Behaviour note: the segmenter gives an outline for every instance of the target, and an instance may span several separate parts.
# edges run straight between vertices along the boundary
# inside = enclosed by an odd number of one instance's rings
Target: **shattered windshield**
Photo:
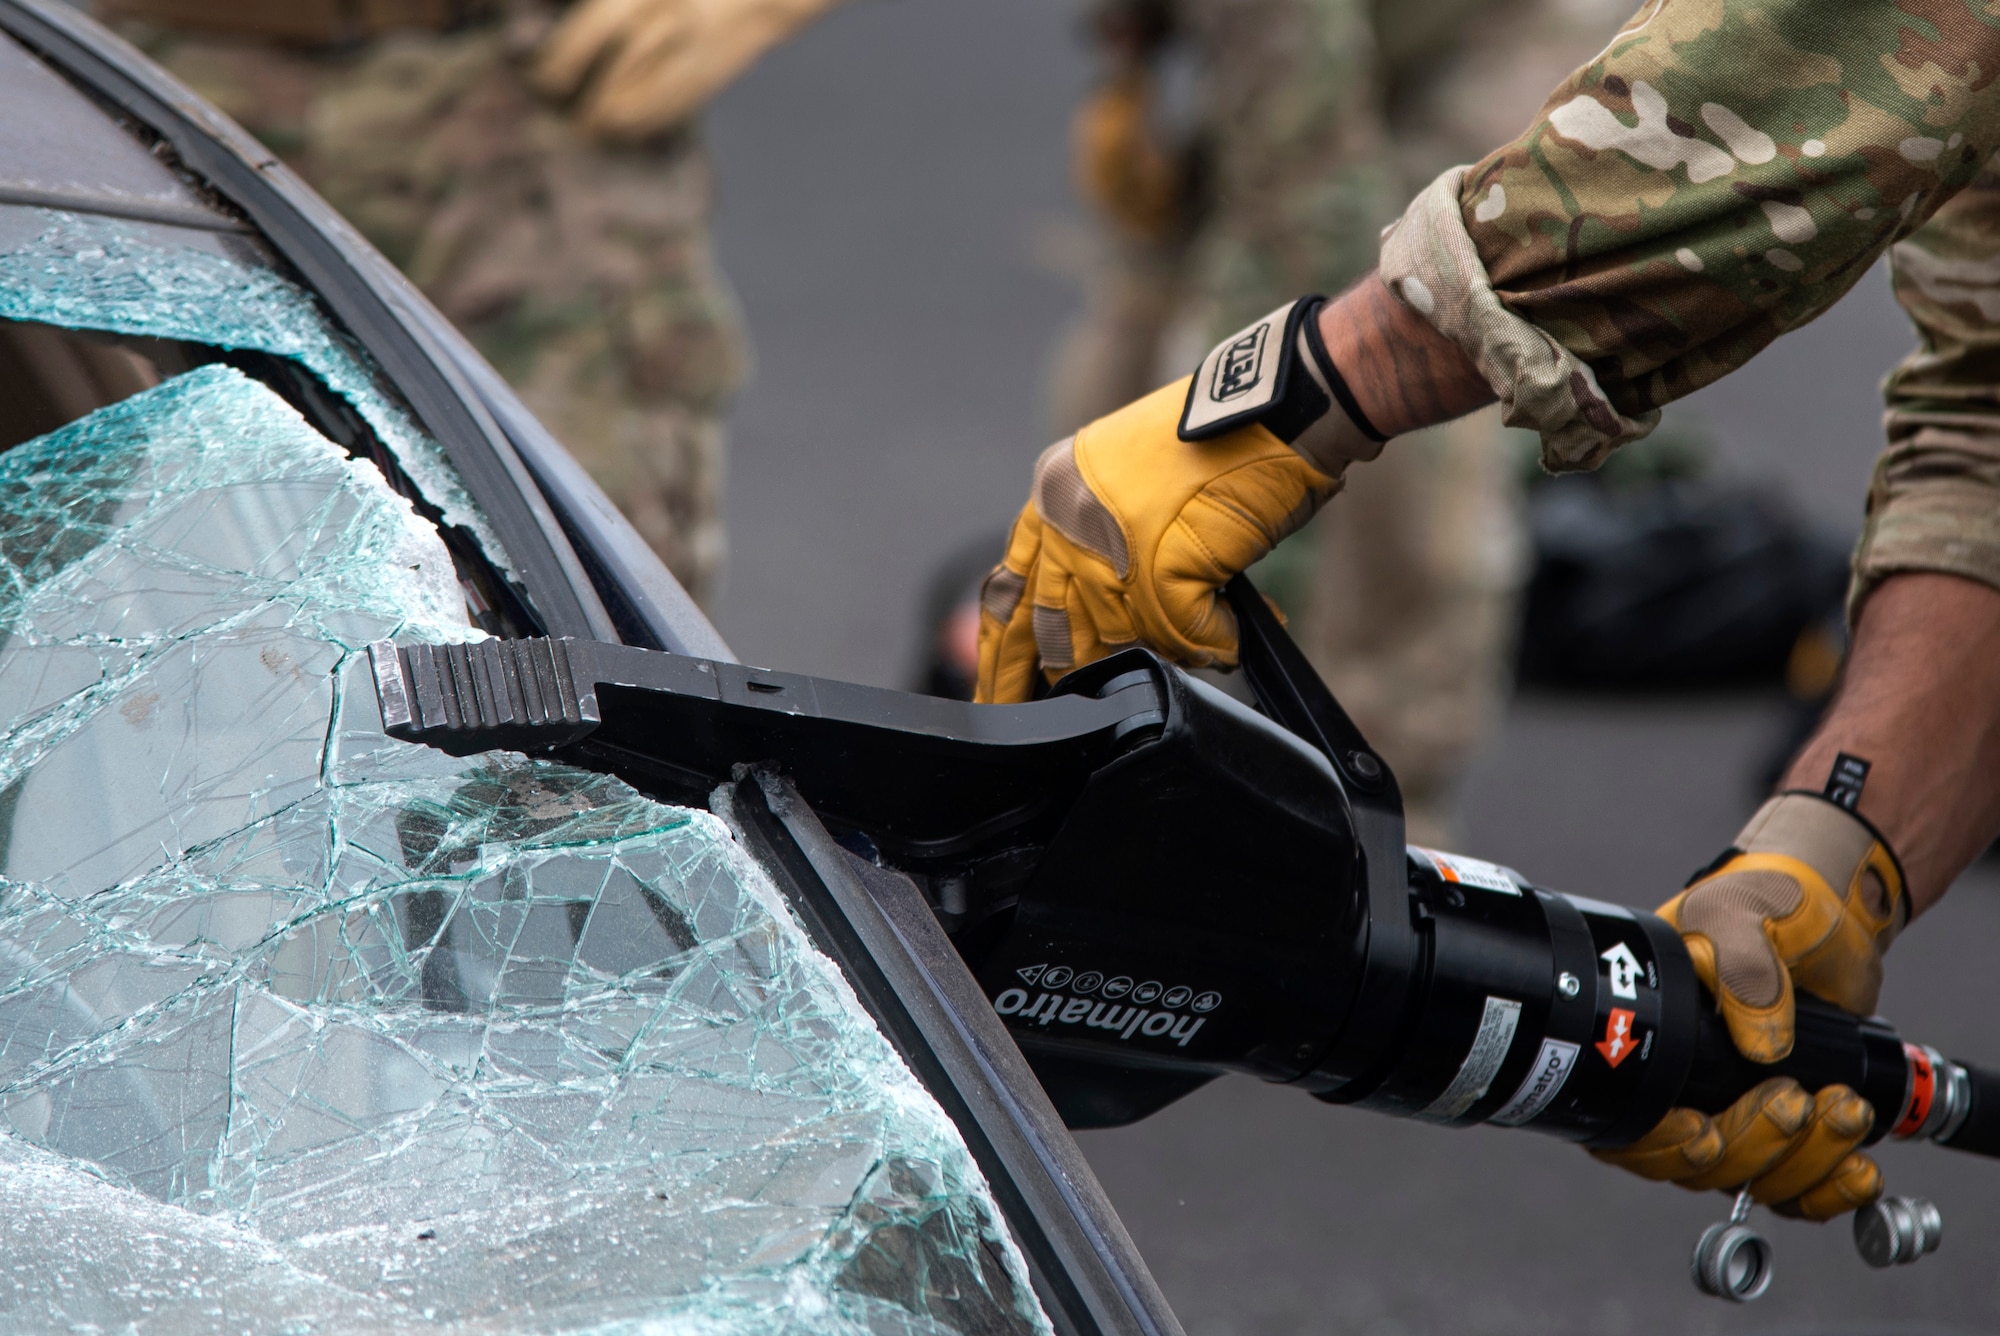
[[[364,649],[371,639],[477,639],[439,535],[365,463],[330,443],[267,387],[231,368],[210,364],[0,454],[0,1218],[6,1220],[0,1326],[78,1330],[399,1330],[415,1321],[461,1330],[983,1333],[1049,1330],[991,1196],[961,1139],[717,816],[652,802],[615,779],[503,753],[460,760],[382,735]],[[169,280],[82,250],[146,309]],[[33,319],[103,320],[41,303]],[[12,256],[0,293],[37,271]]]
[[[324,320],[312,298],[272,268],[256,243],[240,236],[133,222],[50,209],[0,207],[0,318],[261,352],[294,360],[352,405],[447,524],[464,526],[501,569],[510,569],[504,544],[482,515],[440,446],[419,427],[404,406],[381,392],[370,359]]]

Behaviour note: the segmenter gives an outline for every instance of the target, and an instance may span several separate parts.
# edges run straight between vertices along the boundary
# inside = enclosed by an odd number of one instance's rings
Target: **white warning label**
[[[1455,854],[1448,854],[1412,846],[1414,850],[1427,858],[1444,881],[1517,896],[1521,894],[1519,883],[1507,869],[1496,864]]]
[[[1521,1127],[1540,1115],[1562,1088],[1580,1052],[1580,1044],[1545,1038],[1534,1065],[1512,1097],[1486,1121],[1505,1127]]]
[[[1480,1024],[1471,1046],[1454,1079],[1433,1103],[1414,1116],[1428,1120],[1450,1121],[1461,1116],[1486,1094],[1505,1059],[1514,1035],[1522,1008],[1520,1002],[1488,996]]]

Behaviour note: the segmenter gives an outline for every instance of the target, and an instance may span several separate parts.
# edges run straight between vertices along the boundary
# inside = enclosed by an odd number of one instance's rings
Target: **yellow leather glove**
[[[1090,95],[1078,110],[1071,126],[1072,174],[1077,191],[1118,230],[1145,241],[1161,241],[1176,233],[1182,222],[1183,175],[1179,165],[1155,138],[1150,121],[1152,79],[1142,68],[1125,71]]]
[[[546,96],[575,101],[583,128],[608,138],[643,139],[680,124],[706,104],[769,49],[832,6],[833,0],[581,0],[562,18],[538,54],[533,73],[536,85]]]
[[[1881,954],[1908,917],[1902,869],[1881,836],[1833,796],[1840,793],[1843,757],[1825,796],[1804,792],[1783,793],[1764,804],[1722,857],[1658,912],[1682,934],[1699,978],[1714,996],[1739,1050],[1756,1062],[1779,1062],[1793,1048],[1795,985],[1858,1015],[1874,1011],[1882,978]],[[1598,1156],[1646,1177],[1674,1181],[1694,1189],[1750,1187],[1755,1199],[1809,1219],[1824,1220],[1874,1201],[1883,1191],[1880,1170],[1858,1147],[1873,1127],[1873,1109],[1847,1086],[1830,1086],[1811,1096],[1790,1078],[1773,1078],[1712,1119],[1692,1109],[1676,1109],[1640,1142]]]
[[[1882,1173],[1873,1161],[1857,1149],[1873,1127],[1873,1108],[1847,1086],[1830,1086],[1811,1096],[1793,1079],[1780,1076],[1761,1083],[1721,1113],[1712,1117],[1689,1108],[1674,1109],[1646,1136],[1626,1147],[1591,1152],[1599,1159],[1652,1180],[1673,1182],[1688,1189],[1736,1191],[1748,1185],[1754,1199],[1787,1215],[1816,1221],[1829,1219],[1874,1201],[1882,1193]]]
[[[1867,823],[1832,800],[1807,792],[1792,792],[1768,800],[1719,861],[1658,911],[1683,936],[1701,981],[1715,997],[1738,1049],[1755,1062],[1774,1063],[1792,1052],[1794,984],[1852,1013],[1871,1014],[1878,1000],[1882,976],[1881,954],[1906,920],[1908,910],[1901,867],[1885,843]]]
[[[1326,355],[1316,327],[1317,297],[1283,307],[1216,347],[1197,372],[1091,424],[1043,453],[1036,466],[1031,499],[1014,525],[1005,559],[989,576],[982,591],[978,701],[1029,700],[1038,670],[1050,680],[1118,649],[1140,642],[1185,665],[1234,667],[1236,626],[1219,588],[1303,524],[1335,490],[1347,462],[1378,454],[1381,443]]]

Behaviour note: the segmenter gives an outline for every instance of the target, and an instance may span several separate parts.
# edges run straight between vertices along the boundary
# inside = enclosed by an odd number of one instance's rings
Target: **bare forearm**
[[[1325,306],[1319,316],[1320,331],[1328,352],[1372,424],[1389,437],[1453,419],[1493,402],[1493,393],[1467,356],[1418,314],[1396,298],[1372,272]]]
[[[1867,759],[1872,766],[1859,809],[1883,834],[1903,861],[1914,911],[1927,909],[2000,830],[2000,643],[2000,589],[1956,576],[1908,572],[1888,578],[1865,602],[1840,691],[1821,727],[1793,763],[1784,787],[1819,790],[1839,752]],[[1329,353],[1374,425],[1391,436],[1461,416],[1493,400],[1492,393],[1468,358],[1371,275],[1322,309],[1319,325]]]
[[[1908,573],[1893,576],[1874,590],[1862,608],[1841,687],[1818,731],[1791,765],[1783,787],[1819,790],[1841,752],[1868,760],[1872,765],[1858,809],[1886,838],[1904,865],[1914,913],[1935,904],[1958,874],[2000,833],[2000,620],[2000,590],[1949,574]]]

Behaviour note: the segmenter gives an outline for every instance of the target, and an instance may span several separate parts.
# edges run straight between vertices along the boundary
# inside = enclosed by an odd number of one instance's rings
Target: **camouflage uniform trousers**
[[[589,139],[529,89],[522,70],[549,16],[518,7],[507,20],[444,33],[410,32],[374,38],[359,49],[308,53],[254,41],[175,34],[147,43],[156,58],[281,154],[424,291],[514,386],[528,406],[584,465],[698,601],[712,597],[725,555],[721,513],[725,406],[747,372],[748,350],[737,305],[716,264],[708,235],[714,186],[696,126],[639,146],[613,147]]]
[[[1178,19],[1206,79],[1202,138],[1211,173],[1193,235],[1174,243],[1119,242],[1093,277],[1090,310],[1059,356],[1052,415],[1058,436],[1127,402],[1193,365],[1212,342],[1303,291],[1339,292],[1371,267],[1379,228],[1403,191],[1482,142],[1496,100],[1531,115],[1542,92],[1615,29],[1618,16],[1578,15],[1575,1],[1407,0],[1374,13],[1352,0],[1184,0]],[[1373,744],[1390,760],[1404,792],[1409,837],[1418,843],[1457,844],[1456,794],[1465,767],[1496,728],[1507,690],[1527,555],[1518,477],[1493,413],[1396,440],[1376,461],[1349,470],[1343,494],[1277,556],[1278,584],[1296,636]]]
[[[1405,790],[1410,840],[1451,847],[1459,843],[1456,796],[1465,768],[1496,729],[1510,684],[1522,589],[1531,561],[1516,453],[1494,410],[1392,441],[1376,461],[1350,469],[1344,495],[1318,522],[1316,574],[1302,620],[1302,634],[1332,687],[1365,729],[1372,725]],[[1619,25],[1624,0],[1509,0],[1384,0],[1372,13],[1389,142],[1399,189],[1413,189],[1447,164],[1479,150],[1496,116],[1531,116],[1551,84],[1594,53]]]
[[[1493,388],[1509,421],[1540,432],[1548,468],[1585,469],[1652,428],[1661,407],[1741,367],[1772,340],[1827,310],[1887,251],[1898,297],[1918,328],[1920,346],[1886,382],[1889,445],[1876,470],[1849,603],[1853,609],[1880,580],[1903,570],[1958,574],[2000,588],[2000,178],[1993,169],[2000,142],[2000,21],[1988,5],[1949,0],[1649,0],[1608,47],[1561,84],[1519,137],[1470,166],[1447,171],[1419,196],[1383,243],[1380,269],[1394,291],[1467,352]]]
[[[1060,437],[1187,372],[1217,339],[1306,291],[1341,289],[1372,264],[1376,233],[1392,214],[1396,193],[1383,149],[1370,71],[1373,50],[1364,13],[1353,0],[1177,0],[1175,21],[1200,63],[1204,97],[1197,135],[1201,185],[1191,230],[1168,239],[1106,238],[1086,277],[1086,313],[1058,345],[1048,392],[1048,427]]]

